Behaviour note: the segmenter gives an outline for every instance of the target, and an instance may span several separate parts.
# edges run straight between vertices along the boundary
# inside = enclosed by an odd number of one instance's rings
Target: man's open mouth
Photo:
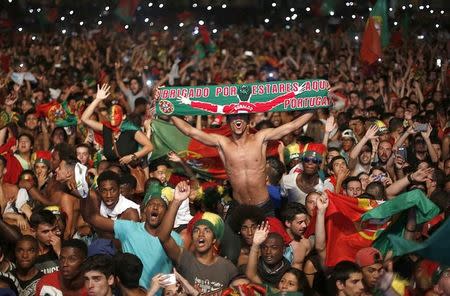
[[[237,128],[241,128],[243,124],[243,121],[239,120],[236,120],[234,123],[235,127]]]

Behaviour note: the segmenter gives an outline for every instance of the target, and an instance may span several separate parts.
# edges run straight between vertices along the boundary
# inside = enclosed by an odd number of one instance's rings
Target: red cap
[[[32,156],[32,160],[34,160],[34,163],[43,163],[49,167],[50,167],[50,163],[51,161],[52,155],[50,151],[42,150],[38,150]]]
[[[372,247],[368,247],[359,250],[356,255],[355,261],[360,267],[364,267],[372,265],[377,263],[381,263],[383,262],[383,258],[380,252],[376,249]]]

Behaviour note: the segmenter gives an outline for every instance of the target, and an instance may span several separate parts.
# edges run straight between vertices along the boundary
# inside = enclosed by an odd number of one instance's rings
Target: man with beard
[[[280,183],[281,185],[281,193],[283,197],[287,197],[287,201],[298,202],[304,205],[305,203],[306,195],[315,191],[323,191],[323,183],[319,176],[319,169],[323,159],[323,155],[326,149],[324,145],[319,143],[310,143],[306,145],[302,154],[301,160],[303,167],[303,171],[298,171],[296,170],[289,174],[283,176]]]
[[[289,245],[288,250],[290,254],[287,256],[289,260],[290,259],[292,267],[302,269],[304,259],[308,254],[312,247],[313,242],[308,239],[303,237],[305,231],[310,221],[307,212],[306,208],[304,205],[294,202],[292,202],[287,204],[282,214],[282,219],[287,232],[292,240]]]
[[[243,204],[256,205],[264,209],[266,215],[274,215],[274,210],[270,200],[266,185],[266,155],[267,143],[272,140],[277,140],[301,127],[311,119],[313,114],[309,113],[303,115],[290,122],[275,128],[263,129],[254,134],[250,133],[249,120],[249,114],[238,114],[229,115],[227,118],[232,133],[231,137],[227,137],[216,134],[206,133],[193,127],[183,120],[176,117],[171,117],[171,120],[174,124],[182,133],[199,141],[206,145],[216,147],[218,150],[233,189],[233,197],[238,203]]]
[[[87,246],[83,241],[76,239],[71,239],[63,242],[59,262],[59,268],[60,270],[44,276],[38,283],[36,287],[36,296],[54,295],[75,296],[87,296],[86,290],[84,287],[84,280],[81,268],[87,256]]]
[[[146,222],[138,222],[120,219],[114,220],[104,217],[100,214],[101,200],[99,194],[95,191],[91,190],[88,198],[81,201],[81,209],[83,217],[87,222],[102,232],[107,232],[115,235],[113,237],[121,242],[122,251],[136,255],[142,261],[144,268],[138,284],[147,289],[153,276],[159,273],[172,273],[172,264],[169,258],[166,254],[158,238],[158,234],[162,231],[160,225],[163,219],[167,220],[166,214],[167,208],[167,203],[161,196],[160,192],[153,192],[149,199],[141,205],[141,212]],[[182,241],[180,237],[177,233],[168,231],[168,236],[171,235],[175,244],[181,245]]]
[[[19,285],[18,290],[21,296],[31,296],[35,295],[36,286],[39,280],[44,274],[35,266],[36,260],[38,256],[38,244],[36,239],[31,236],[26,235],[17,241],[15,248],[16,268],[11,273],[18,281]]]
[[[179,273],[197,290],[201,293],[218,293],[229,285],[231,281],[238,273],[237,268],[228,260],[217,255],[215,249],[215,244],[219,243],[223,236],[224,230],[224,223],[219,215],[209,212],[204,212],[193,225],[192,236],[193,252],[182,248],[176,244],[173,238],[169,235],[173,227],[177,211],[183,201],[189,197],[190,191],[190,187],[188,183],[183,181],[176,185],[174,199],[170,205],[165,218],[158,233],[158,237],[162,244],[167,254],[178,266]]]
[[[372,155],[372,146],[367,142],[376,140],[377,138],[378,127],[376,125],[372,125],[367,131],[360,141],[352,150],[349,156],[349,167],[352,171],[352,175],[355,176],[362,172],[369,173],[371,167]]]
[[[378,162],[374,165],[376,166],[380,166],[386,168],[388,160],[389,160],[393,152],[393,147],[390,141],[381,141],[378,146],[377,154],[378,158]]]

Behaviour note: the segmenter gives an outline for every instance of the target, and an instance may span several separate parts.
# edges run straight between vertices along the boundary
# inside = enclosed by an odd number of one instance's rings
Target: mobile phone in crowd
[[[176,275],[173,273],[169,274],[165,274],[161,276],[161,285],[165,287],[166,286],[172,285],[176,284],[177,280],[176,279]]]
[[[397,154],[403,158],[405,160],[407,160],[407,151],[405,147],[402,147],[398,148]]]
[[[416,123],[415,127],[414,128],[415,131],[418,132],[423,132],[427,131],[428,127],[428,124],[422,123]]]

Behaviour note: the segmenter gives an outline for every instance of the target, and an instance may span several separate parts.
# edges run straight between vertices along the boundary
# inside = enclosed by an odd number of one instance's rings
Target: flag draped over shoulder
[[[389,45],[389,41],[388,20],[387,5],[386,0],[378,0],[372,10],[366,25],[362,41],[360,53],[360,59],[368,64],[372,64],[376,62],[382,55],[382,49]]]
[[[450,219],[447,219],[426,241],[419,243],[407,240],[395,235],[387,235],[392,244],[395,257],[410,253],[414,253],[419,255],[425,258],[438,262],[444,265],[450,265],[450,241],[449,237],[450,231]]]
[[[439,214],[439,209],[433,202],[429,200],[423,192],[419,190],[414,190],[402,194],[390,200],[385,202],[376,208],[362,215],[361,221],[368,221],[372,220],[372,223],[382,224],[388,219],[397,214],[401,213],[399,217],[382,232],[377,237],[372,245],[385,255],[392,247],[391,241],[387,238],[393,235],[399,237],[403,237],[405,230],[408,214],[406,210],[415,207],[416,209],[416,223],[421,224],[433,218]]]
[[[171,151],[175,152],[197,173],[202,177],[207,178],[225,179],[227,176],[220,158],[216,147],[207,146],[183,134],[173,124],[157,119],[152,122],[151,128],[152,132],[151,141],[154,147],[150,160],[154,160],[164,156]],[[228,126],[224,126],[216,129],[204,129],[203,131],[207,133],[213,133],[225,136],[231,136],[231,131]],[[278,154],[278,141],[272,141],[268,143],[267,152],[267,156],[274,156]]]
[[[119,0],[117,6],[115,10],[115,15],[121,19],[124,23],[129,24],[131,23],[137,7],[139,4],[140,0]]]
[[[360,221],[361,216],[368,211],[378,206],[378,202],[374,200],[350,197],[326,191],[330,202],[325,215],[326,249],[326,258],[325,262],[326,266],[334,266],[339,262],[345,260],[354,261],[357,251],[363,248],[371,245],[375,238],[376,232],[380,229],[380,225],[365,225],[362,227]],[[310,224],[315,226],[315,216]]]

